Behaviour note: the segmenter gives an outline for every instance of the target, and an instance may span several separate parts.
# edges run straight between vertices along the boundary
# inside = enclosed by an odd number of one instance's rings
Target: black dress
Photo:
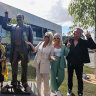
[[[2,73],[2,65],[1,64],[3,63],[0,62],[0,82],[4,81],[4,77],[1,73]],[[0,51],[0,60],[1,58],[1,49]]]

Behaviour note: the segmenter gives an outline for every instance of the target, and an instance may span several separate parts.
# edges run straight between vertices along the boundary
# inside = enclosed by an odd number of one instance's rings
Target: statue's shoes
[[[25,92],[31,93],[32,92],[31,87],[27,86],[25,89]]]

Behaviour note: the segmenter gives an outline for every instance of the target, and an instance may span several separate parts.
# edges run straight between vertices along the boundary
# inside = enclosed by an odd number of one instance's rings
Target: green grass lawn
[[[91,84],[84,82],[84,96],[96,96],[96,85],[92,84]],[[32,65],[33,61],[30,61],[28,65],[28,80],[30,81],[34,81],[36,79],[35,68],[32,67]],[[63,83],[62,84],[59,89],[61,92],[62,96],[66,96],[67,90],[68,89],[67,84],[67,69],[65,69],[65,79]],[[74,72],[73,83],[73,91],[72,89],[73,93],[73,96],[78,96],[77,93],[77,81],[75,73]],[[89,73],[94,74],[94,68],[92,68],[85,66],[84,69],[84,73]],[[10,81],[12,77],[11,78],[12,74],[11,65],[9,62],[7,65],[9,74],[8,75],[8,81]],[[18,68],[19,66],[18,71],[18,80],[20,80],[21,76],[21,64],[19,64]]]
[[[84,92],[83,90],[84,96],[96,96],[96,85],[87,83],[88,82],[84,82]],[[61,86],[60,86],[59,90],[61,91],[62,95],[62,96],[66,96],[68,88],[67,83],[67,69],[65,69],[65,79]],[[73,91],[73,96],[78,96],[77,91],[78,91],[77,88],[77,79],[74,71],[73,82],[73,86],[72,93]],[[89,68],[91,67],[84,66],[84,68],[83,73],[87,73],[94,74],[94,68]]]

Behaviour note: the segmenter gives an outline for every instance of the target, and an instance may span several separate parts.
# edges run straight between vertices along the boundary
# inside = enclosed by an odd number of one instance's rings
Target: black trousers
[[[74,70],[75,70],[78,82],[78,95],[79,93],[83,94],[83,82],[82,78],[83,70],[83,64],[77,64],[79,65],[75,64],[74,65],[72,64],[68,64],[68,89],[72,90],[73,84],[73,74]]]

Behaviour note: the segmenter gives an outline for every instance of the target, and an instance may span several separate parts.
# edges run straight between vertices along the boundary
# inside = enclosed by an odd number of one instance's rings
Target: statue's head
[[[16,14],[18,15],[16,16],[18,25],[24,24],[23,23],[24,19],[24,15],[20,14]]]

